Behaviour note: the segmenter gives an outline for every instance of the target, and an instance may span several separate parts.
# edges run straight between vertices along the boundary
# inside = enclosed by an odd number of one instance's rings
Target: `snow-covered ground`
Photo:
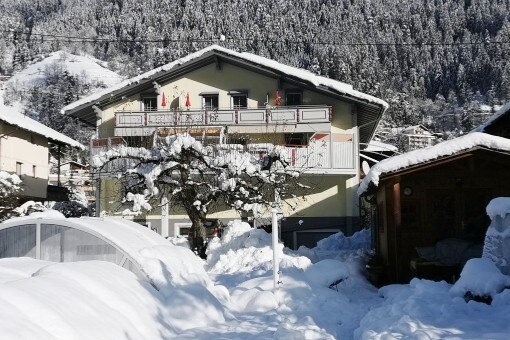
[[[7,82],[20,87],[28,87],[40,84],[46,79],[44,73],[46,68],[56,67],[60,67],[66,70],[72,75],[78,77],[86,77],[89,82],[93,85],[101,84],[107,87],[115,85],[123,80],[118,74],[106,68],[106,63],[87,55],[78,55],[72,54],[62,51],[52,53],[45,57],[29,65],[24,69],[14,74]]]
[[[150,273],[159,273],[159,291],[130,272],[110,263],[97,261],[69,263],[54,263],[25,258],[0,259],[0,339],[326,339],[507,339],[510,329],[507,319],[510,312],[510,290],[503,290],[510,283],[487,258],[469,261],[458,285],[415,279],[405,285],[392,285],[377,289],[367,282],[363,274],[364,259],[369,253],[369,232],[363,231],[348,238],[339,233],[321,241],[314,249],[301,248],[297,253],[281,247],[281,286],[273,290],[271,237],[262,230],[253,230],[246,223],[236,222],[229,225],[221,239],[214,239],[210,244],[207,261],[200,260],[186,248],[186,243],[176,239],[157,249],[158,254],[145,250],[141,256],[154,259],[145,263]],[[466,302],[463,296],[467,290],[493,297],[492,305],[472,301]],[[177,274],[183,272],[194,273],[190,276]]]

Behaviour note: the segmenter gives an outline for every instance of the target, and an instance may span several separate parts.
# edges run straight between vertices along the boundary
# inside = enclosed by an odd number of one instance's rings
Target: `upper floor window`
[[[142,99],[143,111],[156,111],[157,109],[157,97],[153,96],[149,96],[151,97],[143,97]]]
[[[20,162],[16,162],[16,175],[21,176],[22,168],[22,163]]]
[[[212,109],[218,109],[219,105],[218,94],[202,94],[203,108],[211,110]]]
[[[289,90],[286,92],[285,99],[285,105],[287,106],[291,106],[302,105],[302,92],[293,90]]]
[[[232,108],[236,109],[241,108],[247,108],[247,94],[245,93],[239,93],[237,94],[233,94],[231,95],[232,105],[231,103]]]

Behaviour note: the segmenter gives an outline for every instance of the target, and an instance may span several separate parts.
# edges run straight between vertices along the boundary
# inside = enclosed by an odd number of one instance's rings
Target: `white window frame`
[[[232,90],[228,93],[230,97],[230,108],[233,109],[244,109],[248,108],[248,91],[244,90]],[[246,105],[245,106],[235,105],[234,100],[237,98],[241,98],[239,97],[244,97],[246,101]]]
[[[201,94],[202,100],[202,108],[208,110],[214,110],[219,108],[219,94],[209,93],[205,94]],[[217,106],[216,107],[208,106],[206,104],[206,98],[216,98],[217,102]]]

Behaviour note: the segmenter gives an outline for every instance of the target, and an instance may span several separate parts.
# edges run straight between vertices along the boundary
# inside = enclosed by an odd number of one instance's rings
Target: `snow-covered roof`
[[[496,120],[500,119],[503,115],[510,114],[510,102],[509,102],[504,105],[495,113],[484,123],[479,126],[472,131],[479,132],[485,132],[487,128],[491,126]]]
[[[34,133],[45,137],[54,142],[58,142],[82,149],[85,147],[80,143],[63,134],[56,131],[47,126],[28,117],[18,112],[15,108],[7,106],[0,104],[0,120],[12,125],[20,127],[20,128]]]
[[[399,155],[388,158],[374,165],[366,176],[362,181],[358,189],[358,195],[363,195],[368,189],[371,183],[378,187],[380,176],[410,167],[416,165],[444,157],[453,155],[463,151],[478,147],[482,147],[495,150],[510,152],[510,140],[508,139],[479,132],[473,132],[463,136],[450,140],[425,148],[412,151]]]
[[[338,81],[316,75],[306,70],[286,65],[270,59],[245,52],[238,52],[216,45],[212,45],[208,47],[172,62],[147,72],[124,81],[72,103],[64,107],[63,111],[70,111],[83,105],[95,102],[105,96],[129,86],[150,79],[156,78],[160,73],[169,71],[177,67],[201,57],[208,52],[218,52],[266,67],[281,72],[286,75],[296,77],[309,82],[317,87],[324,86],[331,88],[338,92],[349,95],[355,98],[379,105],[387,109],[388,105],[385,101],[367,94],[354,90],[351,85]]]
[[[92,124],[96,124],[95,113],[92,109],[93,105],[109,104],[116,100],[122,98],[122,94],[133,91],[137,86],[145,86],[161,78],[165,79],[169,72],[178,71],[191,64],[215,55],[227,59],[234,59],[242,63],[272,71],[284,77],[289,77],[315,87],[319,91],[326,91],[332,94],[341,96],[347,100],[359,103],[358,111],[358,124],[360,128],[360,140],[366,142],[371,139],[380,118],[389,105],[383,100],[356,90],[350,85],[339,81],[316,75],[306,70],[286,65],[270,59],[245,52],[238,52],[216,45],[212,45],[201,50],[162,66],[114,85],[104,90],[99,91],[72,103],[62,108],[62,113],[72,114]]]

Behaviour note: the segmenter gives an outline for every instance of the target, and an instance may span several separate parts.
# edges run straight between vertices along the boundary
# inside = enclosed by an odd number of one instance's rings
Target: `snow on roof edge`
[[[481,132],[472,132],[465,135],[422,149],[412,151],[399,155],[388,158],[374,165],[363,179],[358,188],[357,192],[358,196],[362,196],[369,188],[371,183],[378,187],[380,176],[385,174],[403,169],[442,157],[453,155],[461,151],[467,150],[476,147],[486,147],[490,149],[506,151],[510,152],[510,140],[505,138],[488,134]]]
[[[173,68],[198,58],[208,52],[213,51],[221,52],[248,61],[270,68],[276,69],[288,75],[292,75],[305,80],[309,81],[317,87],[320,85],[326,86],[338,92],[372,103],[382,106],[384,110],[388,108],[389,104],[381,99],[353,89],[351,85],[346,84],[339,81],[316,75],[306,70],[282,64],[276,61],[247,52],[238,52],[216,45],[212,45],[177,60],[126,80],[108,88],[97,92],[76,101],[66,106],[61,111],[63,115],[66,112],[101,99],[102,97],[124,88],[130,85],[138,83],[143,80],[149,79],[159,73],[172,70]]]
[[[3,105],[0,108],[0,120],[12,125],[20,127],[20,128],[45,137],[51,140],[59,142],[75,147],[82,149],[86,149],[82,144],[67,136],[29,117],[11,109],[7,106]]]

